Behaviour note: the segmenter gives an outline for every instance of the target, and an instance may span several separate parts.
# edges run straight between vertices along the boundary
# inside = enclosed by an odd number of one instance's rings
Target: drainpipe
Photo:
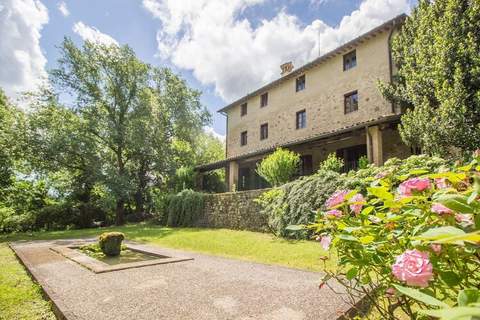
[[[392,29],[390,31],[388,38],[388,49],[389,69],[389,76],[390,84],[393,83],[393,65],[392,50],[391,45],[393,33],[395,30],[396,25],[396,21],[393,21]],[[393,101],[391,104],[391,110],[394,115],[395,113],[395,105]]]
[[[222,115],[226,117],[226,127],[225,144],[225,159],[227,158],[228,152],[227,147],[228,149],[228,142],[227,144],[228,138],[228,115],[224,112],[218,112]]]

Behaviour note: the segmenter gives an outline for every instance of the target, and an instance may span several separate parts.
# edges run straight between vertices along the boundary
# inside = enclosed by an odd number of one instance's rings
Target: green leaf
[[[470,204],[476,199],[477,195],[478,197],[478,193],[477,191],[473,191],[469,197],[468,196],[467,203]]]
[[[340,239],[348,241],[353,241],[358,242],[358,238],[355,237],[347,234],[341,234],[337,237]]]
[[[471,204],[468,203],[468,199],[466,196],[455,194],[441,194],[434,197],[434,201],[442,204],[448,208],[456,212],[463,213],[473,213],[475,210],[473,203]]]
[[[345,195],[345,200],[347,201],[351,199],[352,197],[358,193],[358,190],[352,190]]]
[[[442,226],[444,227],[439,227],[430,229],[426,231],[420,235],[416,237],[415,238],[415,239],[424,240],[437,240],[447,238],[454,236],[465,235],[465,233],[463,230],[456,228],[452,226]]]
[[[440,243],[445,243],[445,244],[449,243],[454,244],[458,244],[462,245],[464,240],[465,241],[475,243],[476,243],[480,242],[480,230],[471,233],[467,233],[462,235],[455,236],[444,238],[435,242]]]
[[[360,243],[364,244],[368,244],[374,241],[374,237],[370,235],[368,235],[366,236],[360,237],[359,239]]]
[[[419,310],[420,313],[439,318],[442,320],[447,320],[464,319],[467,317],[480,316],[480,308],[474,307],[455,307],[453,308],[449,308],[437,310]]]
[[[480,303],[480,290],[476,289],[464,289],[459,292],[457,300],[459,306],[467,306],[472,303]]]
[[[346,274],[346,278],[349,280],[351,280],[356,277],[358,273],[358,269],[355,267],[354,267],[349,270],[348,270]]]
[[[420,291],[416,289],[405,287],[398,285],[392,285],[400,292],[416,300],[424,303],[430,305],[437,306],[445,308],[449,308],[449,305],[435,298]]]
[[[440,278],[449,286],[455,286],[459,284],[461,280],[461,277],[456,274],[455,272],[451,271],[447,271],[445,272],[439,272]]]
[[[298,231],[305,230],[305,226],[303,225],[289,225],[284,229],[291,231]]]
[[[389,192],[388,188],[384,187],[370,187],[368,188],[367,189],[368,193],[374,196],[383,200],[392,200],[394,199],[394,195]]]
[[[361,215],[367,216],[368,215],[374,210],[374,206],[367,206],[369,207],[365,207],[361,212]]]

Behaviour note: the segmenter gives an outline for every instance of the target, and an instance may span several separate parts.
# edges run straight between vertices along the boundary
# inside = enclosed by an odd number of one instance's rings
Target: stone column
[[[229,163],[228,182],[228,191],[233,192],[231,191],[238,190],[238,181],[239,167],[237,162],[235,161],[230,161]],[[235,184],[235,189],[234,187]]]
[[[367,133],[366,131],[367,141],[367,155],[370,162],[378,166],[383,165],[383,145],[382,132],[378,126],[367,127]]]

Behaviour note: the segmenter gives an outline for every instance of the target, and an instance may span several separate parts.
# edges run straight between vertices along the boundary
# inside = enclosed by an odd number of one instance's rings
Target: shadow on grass
[[[114,226],[95,228],[76,229],[55,231],[39,231],[18,233],[0,234],[0,243],[16,241],[49,240],[65,239],[84,238],[89,238],[96,237],[105,232],[117,231],[125,233],[127,239],[130,240],[145,243],[143,242],[148,242],[148,239],[155,238],[157,239],[167,237],[180,232],[194,233],[207,232],[213,229],[205,228],[206,229],[197,228],[173,228],[145,223],[120,226]]]

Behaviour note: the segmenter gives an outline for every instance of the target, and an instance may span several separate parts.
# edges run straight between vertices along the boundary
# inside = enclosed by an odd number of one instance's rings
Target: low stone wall
[[[267,190],[265,188],[260,190],[255,190],[214,194],[209,194],[205,196],[204,210],[201,217],[195,225],[199,227],[224,228],[241,230],[262,231],[267,231],[267,220],[265,216],[261,214],[259,204],[253,201],[256,198],[261,194]]]

